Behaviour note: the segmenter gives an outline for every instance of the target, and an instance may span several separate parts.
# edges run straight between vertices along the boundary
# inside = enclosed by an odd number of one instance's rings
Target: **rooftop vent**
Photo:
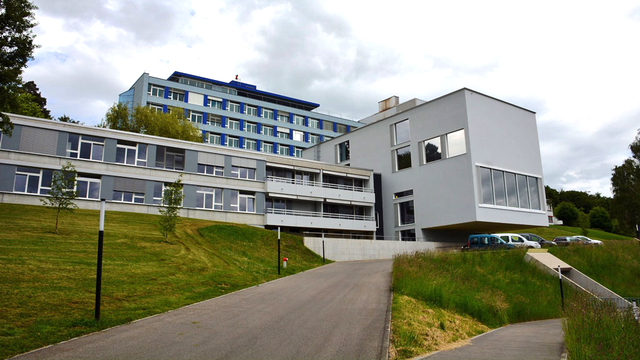
[[[397,96],[392,96],[388,98],[379,102],[379,113],[383,112],[396,106],[399,104],[399,97]]]

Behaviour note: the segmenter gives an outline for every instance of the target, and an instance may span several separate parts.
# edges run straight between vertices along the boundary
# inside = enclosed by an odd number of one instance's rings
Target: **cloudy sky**
[[[23,77],[37,83],[54,117],[65,114],[89,124],[97,124],[122,92],[128,89],[143,72],[165,79],[175,70],[229,82],[238,73],[243,81],[257,85],[260,89],[320,103],[322,110],[357,119],[376,113],[378,101],[397,94],[403,102],[415,97],[426,100],[466,87],[536,111],[546,184],[558,189],[587,191],[610,196],[610,170],[630,155],[628,148],[640,124],[640,1],[625,1],[471,1],[336,1],[256,1],[66,0],[36,0],[36,42],[41,45]]]

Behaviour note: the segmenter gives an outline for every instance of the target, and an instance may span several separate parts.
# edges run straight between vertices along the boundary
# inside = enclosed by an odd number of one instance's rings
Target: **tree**
[[[64,114],[63,115],[58,117],[56,120],[60,122],[64,122],[68,123],[84,125],[84,122],[81,122],[77,120],[75,120],[69,117],[68,115]]]
[[[56,211],[56,220],[55,229],[57,235],[58,233],[59,215],[61,211],[73,212],[78,206],[72,201],[77,197],[77,193],[75,189],[77,174],[75,167],[68,161],[65,166],[64,164],[60,171],[55,171],[52,176],[51,187],[48,198],[40,200],[44,205],[48,206]]]
[[[38,8],[28,0],[1,0],[0,5],[0,131],[7,135],[12,135],[13,125],[9,118],[4,112],[9,112],[16,108],[22,82],[22,73],[29,60],[33,59],[33,51],[37,46],[34,42],[35,36],[32,29],[36,25],[34,11]]]
[[[635,225],[640,223],[640,131],[639,129],[635,139],[629,147],[633,155],[624,161],[622,165],[613,167],[611,182],[612,184],[613,200],[611,210],[614,218],[618,219],[621,231],[626,234],[631,235],[635,235]]]
[[[589,214],[589,219],[591,228],[601,229],[610,233],[613,229],[613,224],[612,224],[609,212],[605,209],[601,207],[594,207]]]
[[[31,101],[36,104],[39,108],[42,116],[39,116],[48,119],[52,119],[49,111],[46,107],[47,102],[46,98],[42,97],[38,87],[33,81],[29,81],[25,83],[21,86],[22,92],[28,94],[32,95]]]
[[[580,212],[573,203],[567,202],[561,202],[554,210],[554,214],[556,218],[563,221],[564,225],[571,226],[575,225],[577,220],[579,219]]]
[[[184,197],[182,190],[182,174],[176,181],[164,188],[162,199],[161,207],[159,210],[161,217],[159,222],[162,233],[167,241],[169,234],[174,232],[179,216],[178,214]]]
[[[131,110],[126,104],[118,103],[109,108],[102,122],[99,126],[100,127],[146,134],[196,142],[203,142],[202,134],[198,127],[187,120],[184,115],[184,109],[178,108],[171,108],[169,113],[160,113],[151,108],[137,105]]]

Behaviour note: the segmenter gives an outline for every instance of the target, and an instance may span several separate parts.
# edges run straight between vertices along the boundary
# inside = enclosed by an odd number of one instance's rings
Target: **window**
[[[251,212],[251,213],[255,212],[255,195],[250,193],[241,192],[233,190],[234,191],[230,191],[231,195],[230,200],[230,207],[232,211],[245,212]]]
[[[278,154],[281,155],[289,155],[289,146],[283,145],[278,145]]]
[[[249,122],[245,122],[245,131],[248,132],[253,133],[257,133],[257,124]]]
[[[274,136],[274,134],[273,127],[267,126],[262,126],[263,135],[270,136]]]
[[[273,143],[263,142],[262,143],[262,152],[269,153],[273,153]]]
[[[148,105],[150,109],[154,111],[156,113],[163,113],[163,107],[161,105],[149,103]]]
[[[395,144],[401,144],[410,140],[410,132],[409,119],[402,121],[395,124],[394,123]]]
[[[156,168],[163,168],[169,170],[177,170],[181,171],[184,170],[184,153],[176,149],[176,150],[169,149],[163,146],[158,146],[156,153]]]
[[[264,118],[269,119],[274,119],[274,114],[273,110],[267,109],[263,109],[262,114]]]
[[[67,147],[67,153],[68,157],[94,160],[99,161],[103,161],[104,139],[90,136],[73,134],[69,134],[69,137]]]
[[[224,170],[222,166],[218,166],[203,164],[198,164],[197,172],[201,174],[211,175],[216,176],[224,176]]]
[[[294,124],[299,125],[305,126],[304,125],[304,117],[298,115],[294,115]]]
[[[410,168],[411,166],[411,153],[410,146],[406,146],[395,150],[396,154],[396,170],[398,171],[406,168]]]
[[[245,139],[245,148],[248,150],[257,150],[257,143],[255,140],[249,139]]]
[[[240,129],[240,125],[238,120],[228,119],[227,124],[227,126],[229,129],[238,130]]]
[[[399,232],[401,241],[416,241],[416,236],[415,229],[410,229],[408,230],[403,230]]]
[[[247,115],[256,116],[257,116],[257,108],[255,107],[249,106],[245,106],[246,112]]]
[[[147,144],[134,144],[118,143],[116,150],[116,163],[131,165],[142,166],[147,166]]]
[[[123,202],[136,203],[143,204],[145,195],[144,193],[136,193],[124,191],[113,191],[112,201]]]
[[[239,139],[237,138],[228,136],[227,139],[227,145],[228,147],[239,148]]]
[[[305,141],[304,140],[304,132],[294,130],[293,133],[293,140],[301,142]]]
[[[197,187],[196,192],[196,208],[205,209],[222,210],[222,190],[217,188],[201,187]]]
[[[209,137],[209,143],[212,144],[217,145],[221,145],[221,135],[219,134],[210,134]]]
[[[300,158],[302,157],[302,150],[303,149],[295,147],[297,148],[294,148],[294,156]]]
[[[152,84],[148,84],[148,95],[156,97],[164,98],[164,87],[157,86]]]
[[[174,100],[182,102],[184,102],[184,91],[174,89],[170,88],[168,98]]]
[[[154,183],[153,204],[160,205],[162,202],[162,198],[164,190],[164,184],[159,182],[155,182],[157,183]]]
[[[282,112],[278,112],[278,119],[276,119],[280,122],[283,122],[288,123],[289,121],[289,114],[287,113]]]
[[[218,109],[222,109],[222,101],[219,99],[212,98],[208,98],[208,106],[212,108]]]
[[[311,128],[319,128],[319,120],[310,118],[308,120],[310,129]]]
[[[34,168],[22,167],[18,166],[16,170],[14,185],[14,192],[23,193],[40,194],[45,195],[49,193],[51,189],[52,178],[53,174],[53,170],[42,170]]]
[[[337,132],[343,134],[347,133],[347,126],[343,124],[336,124],[336,128]]]
[[[319,142],[319,135],[310,134],[309,137],[310,143],[313,144],[318,144]]]
[[[480,180],[482,196],[482,204],[486,204],[509,207],[540,210],[540,195],[538,178],[499,170],[480,167]]]
[[[232,112],[240,113],[240,104],[232,102],[228,102],[228,110]]]
[[[191,111],[193,110],[188,110],[188,114],[187,118],[190,120],[188,121],[199,124],[202,124],[203,120],[203,115],[201,112]]]
[[[397,204],[398,214],[398,224],[403,225],[414,224],[415,220],[414,211],[414,201],[408,201],[406,202],[402,202]]]
[[[285,139],[289,139],[290,134],[290,130],[285,128],[278,127],[277,130],[277,137],[280,138]]]
[[[337,145],[338,161],[338,163],[345,161],[350,160],[350,148],[349,141],[345,141]]]
[[[221,118],[213,115],[209,115],[209,117],[208,124],[212,126],[218,127],[222,127],[222,123]]]
[[[329,121],[323,120],[322,120],[323,122],[322,127],[324,130],[333,131],[333,123]]]
[[[437,137],[424,141],[424,162],[427,163],[442,159],[441,141],[440,137]]]
[[[292,206],[292,200],[278,199],[266,198],[265,201],[265,208],[267,209],[271,209],[276,213],[283,213],[287,210],[291,210]]]
[[[100,180],[91,178],[78,177],[76,184],[77,197],[81,199],[91,199],[100,200]]]
[[[234,177],[238,178],[243,179],[255,180],[255,169],[249,168],[232,166],[231,172],[231,176]]]
[[[413,196],[413,190],[411,189],[412,190],[407,190],[398,192],[394,194],[394,199],[396,199],[404,197]]]
[[[463,129],[447,134],[447,157],[452,157],[464,154],[466,153],[465,133]]]

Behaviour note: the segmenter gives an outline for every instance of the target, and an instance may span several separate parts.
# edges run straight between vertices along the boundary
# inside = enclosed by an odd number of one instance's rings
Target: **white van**
[[[500,233],[496,234],[493,234],[506,242],[514,245],[518,247],[522,247],[535,248],[537,249],[541,248],[540,244],[532,241],[527,240],[519,234],[511,233]]]

